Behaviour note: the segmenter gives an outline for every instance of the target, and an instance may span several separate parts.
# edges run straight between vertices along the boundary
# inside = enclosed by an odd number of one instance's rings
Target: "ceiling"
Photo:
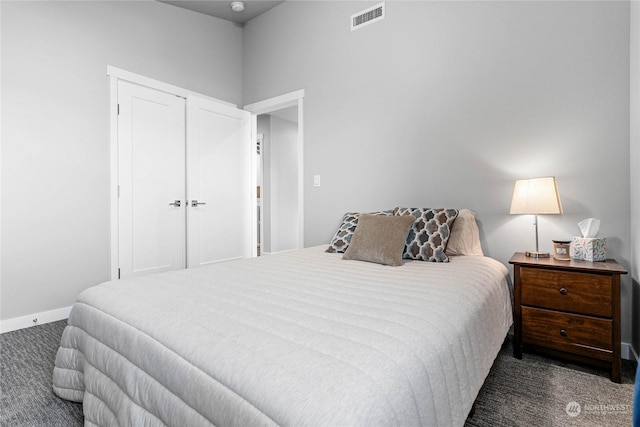
[[[172,5],[237,23],[243,25],[248,21],[260,15],[284,1],[253,0],[249,1],[243,1],[245,6],[245,10],[241,12],[234,12],[231,8],[231,0],[157,0],[161,2]]]

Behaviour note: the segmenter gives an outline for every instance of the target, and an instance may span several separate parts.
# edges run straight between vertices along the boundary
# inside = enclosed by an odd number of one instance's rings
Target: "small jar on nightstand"
[[[538,258],[527,257],[524,253],[515,253],[509,262],[514,267],[514,357],[522,358],[522,351],[532,351],[550,356],[607,369],[613,382],[621,382],[620,327],[620,276],[628,272],[614,260],[609,259],[603,262],[591,262],[572,259]]]
[[[570,245],[571,241],[567,240],[553,240],[553,258],[560,261],[571,261],[570,252]]]

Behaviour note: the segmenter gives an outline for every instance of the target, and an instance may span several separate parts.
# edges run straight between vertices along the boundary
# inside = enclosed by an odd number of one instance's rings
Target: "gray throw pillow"
[[[402,265],[402,258],[409,230],[415,219],[413,216],[393,216],[364,214],[359,216],[359,220],[350,243],[343,256],[345,260],[358,260],[394,266]]]

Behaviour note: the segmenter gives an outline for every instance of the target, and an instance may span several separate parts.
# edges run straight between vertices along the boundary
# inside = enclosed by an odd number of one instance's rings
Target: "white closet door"
[[[118,101],[119,105],[118,128],[119,241],[119,265],[121,278],[185,268],[185,99],[174,95],[130,83],[119,81],[118,86]]]
[[[233,107],[195,96],[187,98],[187,198],[189,202],[187,216],[187,267],[193,267],[236,258],[248,257],[252,256],[252,219],[251,214],[253,207],[255,188],[252,194],[252,154],[250,113]]]

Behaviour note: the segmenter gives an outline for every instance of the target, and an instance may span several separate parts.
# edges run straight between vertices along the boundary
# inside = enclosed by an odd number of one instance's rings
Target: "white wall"
[[[328,243],[344,212],[392,208],[397,205],[432,207],[467,207],[477,211],[485,253],[506,263],[514,251],[530,249],[535,244],[531,217],[508,215],[514,179],[551,175],[558,178],[565,215],[540,218],[541,249],[551,250],[551,240],[578,235],[577,221],[592,216],[602,219],[601,235],[607,237],[608,255],[630,269],[629,62],[629,2],[430,2],[400,1],[386,2],[386,20],[350,33],[349,15],[378,2],[308,2],[286,2],[246,24],[244,32],[244,104],[248,104],[299,89],[305,89],[305,246]],[[622,340],[631,342],[631,284],[627,275],[622,285]],[[312,176],[322,174],[322,186],[314,189]]]
[[[630,2],[631,10],[630,77],[630,92],[631,106],[630,117],[631,125],[630,130],[631,152],[630,158],[631,184],[631,274],[633,281],[633,298],[632,313],[637,313],[633,318],[633,342],[636,353],[640,355],[640,318],[637,314],[640,310],[640,2],[636,0]]]
[[[242,29],[232,23],[153,1],[19,2],[1,1],[2,118],[2,258],[0,315],[3,320],[69,306],[82,290],[109,279],[109,87],[106,72],[108,64],[237,104],[242,102]]]

